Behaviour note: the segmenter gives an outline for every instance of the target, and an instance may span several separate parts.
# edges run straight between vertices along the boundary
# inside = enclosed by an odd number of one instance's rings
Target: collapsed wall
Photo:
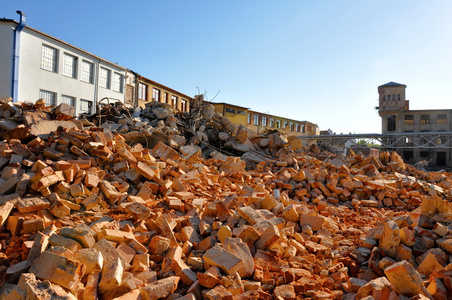
[[[452,269],[449,256],[452,252],[450,198],[451,176],[446,173],[427,173],[405,164],[396,153],[381,153],[379,157],[337,156],[311,146],[306,149],[299,139],[286,137],[278,132],[254,136],[245,129],[234,125],[207,106],[199,106],[189,113],[175,114],[165,105],[151,104],[141,111],[131,111],[119,105],[108,106],[82,120],[71,119],[71,106],[62,105],[52,111],[41,103],[16,105],[4,98],[0,111],[0,132],[5,140],[0,143],[0,223],[1,299],[26,299],[31,296],[67,299],[283,299],[349,299],[371,297],[381,299],[408,297],[444,299],[452,292]]]

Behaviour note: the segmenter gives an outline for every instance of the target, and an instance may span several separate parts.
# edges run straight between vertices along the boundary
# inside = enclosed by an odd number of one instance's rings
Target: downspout
[[[12,79],[12,90],[11,94],[13,99],[13,103],[18,101],[19,74],[19,66],[20,44],[20,34],[22,30],[26,24],[26,15],[21,11],[16,11],[20,16],[20,21],[14,30],[13,56]]]
[[[98,105],[98,101],[99,87],[99,75],[100,63],[100,59],[97,60],[96,67],[95,66],[96,73],[94,85],[95,88],[94,93],[93,105],[96,109],[95,113],[98,113],[97,109]],[[92,112],[93,111],[89,112],[92,113]],[[91,110],[93,109],[92,107]]]

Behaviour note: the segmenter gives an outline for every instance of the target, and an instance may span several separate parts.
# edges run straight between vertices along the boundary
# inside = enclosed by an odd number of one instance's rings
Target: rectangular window
[[[296,132],[300,132],[300,125],[298,122],[295,126],[295,130]]]
[[[284,121],[283,126],[284,129],[286,129],[288,125],[288,122],[286,121]]]
[[[111,85],[111,71],[105,68],[101,67],[100,70],[100,76],[99,83],[100,87],[107,88],[105,89],[110,89]]]
[[[92,63],[88,61],[82,60],[81,68],[81,72],[80,77],[81,81],[87,82],[92,84],[94,76],[93,75],[94,67],[93,63]]]
[[[68,53],[64,53],[63,60],[63,69],[62,74],[69,77],[76,78],[77,76],[77,57],[69,54]]]
[[[275,123],[273,118],[270,118],[270,127],[273,128],[275,127]]]
[[[153,88],[153,101],[156,102],[160,102],[160,90],[155,88]]]
[[[281,127],[281,120],[277,120],[276,123],[276,128],[280,129]]]
[[[414,125],[414,116],[412,115],[405,115],[405,125]]]
[[[226,107],[225,111],[228,113],[230,113],[235,114],[236,110],[234,108]]]
[[[169,104],[168,94],[166,91],[164,94],[164,103],[168,103]]]
[[[421,115],[421,125],[425,125],[430,124],[430,115]]]
[[[386,95],[383,95],[383,101],[386,101]]]
[[[171,95],[172,105],[173,110],[177,110],[178,103],[176,102],[178,102],[178,98],[177,97],[173,95],[172,97]]]
[[[44,90],[40,90],[39,97],[39,98],[44,100],[46,106],[52,106],[56,104],[56,93]]]
[[[445,114],[438,114],[437,117],[437,124],[447,124],[447,115]]]
[[[266,127],[267,125],[267,117],[266,116],[262,116],[262,126]]]
[[[80,102],[80,113],[91,113],[92,105],[92,101],[81,99]]]
[[[140,83],[139,84],[139,99],[147,101],[148,97],[147,99],[147,88],[148,88],[146,84]]]
[[[241,110],[237,109],[237,114],[240,115],[246,115],[246,112],[243,110]]]
[[[181,110],[182,112],[186,112],[187,110],[187,101],[185,99],[181,99]]]
[[[392,116],[388,116],[387,121],[387,131],[395,131],[396,127],[396,116],[394,115],[390,115]]]
[[[247,117],[247,123],[250,124],[251,124],[251,114],[248,114]]]
[[[258,115],[254,115],[254,125],[259,125],[259,116]]]
[[[400,98],[400,94],[397,95],[397,100],[400,101],[401,97]]]
[[[113,91],[121,93],[123,93],[123,75],[119,73],[114,72],[113,75]]]
[[[290,130],[293,131],[294,131],[294,123],[290,122]]]
[[[75,97],[73,97],[65,95],[61,95],[61,102],[72,106],[75,107]]]
[[[57,58],[58,54],[57,49],[51,47],[46,45],[42,45],[41,67],[41,68],[52,72],[57,72],[57,62],[58,62]]]

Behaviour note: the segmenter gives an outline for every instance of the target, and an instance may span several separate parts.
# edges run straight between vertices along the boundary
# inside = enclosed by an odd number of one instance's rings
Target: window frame
[[[160,89],[158,89],[154,87],[153,86],[152,101],[155,102],[160,102],[160,97],[161,93]]]
[[[111,89],[111,70],[103,67],[100,67],[99,82],[99,86],[106,89]],[[104,71],[106,75],[106,78],[104,78]],[[104,84],[105,82],[105,86]]]
[[[140,100],[148,101],[148,85],[144,83],[139,82],[139,94],[138,96]]]
[[[259,123],[259,115],[255,114],[254,113],[253,121],[253,125],[257,125],[258,127]]]
[[[62,75],[68,77],[75,79],[77,79],[77,73],[78,57],[69,53],[65,52],[63,54],[63,58]]]
[[[65,103],[74,107],[75,108],[76,103],[76,99],[75,97],[63,94],[60,98],[61,98],[61,103]],[[65,102],[65,98],[68,99],[72,100],[70,102],[72,103]]]
[[[92,106],[93,108],[93,101],[88,100],[84,99],[80,99],[80,111],[78,112],[82,113],[86,113],[91,114]],[[83,104],[86,104],[84,103],[88,103],[88,111],[83,110]]]
[[[46,44],[42,44],[41,51],[41,62],[40,67],[41,69],[55,73],[58,73],[58,49],[53,47]],[[53,56],[49,57],[45,54],[50,54],[44,50],[52,50],[52,55]]]
[[[50,91],[41,89],[39,91],[39,98],[44,100],[45,104],[46,107],[53,106],[55,106],[57,103],[57,93],[55,92]],[[48,93],[48,95],[53,95],[53,103],[49,103],[47,100],[49,99],[47,97],[43,96],[45,93]]]
[[[86,60],[82,60],[81,65],[80,80],[87,83],[93,84],[94,82],[94,63]],[[85,66],[88,66],[88,70],[86,70]],[[88,80],[86,80],[86,75],[88,78]]]
[[[121,73],[115,72],[113,72],[112,86],[112,90],[119,93],[123,93],[123,77],[124,77]]]
[[[177,110],[178,108],[178,97],[174,95],[171,95],[171,105],[173,109],[173,110]]]

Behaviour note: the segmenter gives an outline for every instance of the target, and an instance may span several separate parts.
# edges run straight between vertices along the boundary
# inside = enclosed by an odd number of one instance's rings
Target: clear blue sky
[[[197,0],[135,1],[42,1],[2,0],[0,17],[19,19],[16,10],[26,12],[28,25],[130,69],[140,74],[191,96],[206,91],[208,100],[231,103],[280,116],[317,123],[322,130],[330,128],[337,133],[366,133],[381,132],[381,121],[374,107],[378,105],[377,86],[392,81],[407,85],[407,98],[412,109],[452,108],[452,0],[351,1],[251,0],[245,1]]]

